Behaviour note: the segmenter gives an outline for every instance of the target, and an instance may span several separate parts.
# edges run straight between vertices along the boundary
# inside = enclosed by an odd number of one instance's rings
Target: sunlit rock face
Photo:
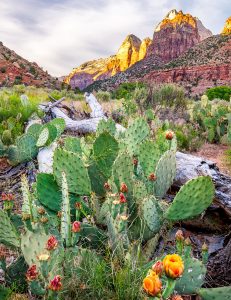
[[[168,62],[176,58],[187,50],[195,45],[200,42],[201,38],[198,31],[197,22],[196,18],[195,18],[189,14],[185,14],[181,11],[174,10],[176,9],[170,11],[162,21],[158,25],[155,29],[153,37],[153,41],[148,51],[148,55],[152,55],[157,56],[164,62]]]
[[[230,17],[226,20],[225,25],[223,29],[222,34],[226,34],[224,35],[229,34],[231,34],[231,17]]]
[[[196,17],[195,19],[196,19],[198,31],[200,37],[200,41],[202,41],[213,35],[213,34],[210,30],[205,27],[201,21],[201,20]]]
[[[108,78],[116,74],[116,73],[124,71],[137,62],[145,57],[148,49],[151,43],[151,39],[147,38],[142,41],[139,38],[132,34],[128,35],[119,48],[118,52],[108,58],[95,60],[87,62],[78,67],[73,69],[71,73],[63,80],[72,86],[72,88],[77,87],[83,89],[92,83],[96,80],[100,80]]]

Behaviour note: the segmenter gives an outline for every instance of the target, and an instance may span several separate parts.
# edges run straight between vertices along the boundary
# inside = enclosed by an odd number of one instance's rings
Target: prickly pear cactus
[[[62,195],[60,189],[55,180],[52,174],[40,173],[37,176],[37,193],[39,202],[43,205],[51,210],[56,212],[60,211],[61,205]]]
[[[43,228],[42,228],[37,225],[37,226],[34,227],[33,231],[26,230],[24,234],[21,235],[21,249],[25,259],[28,265],[30,266],[33,264],[37,264],[35,265],[39,266],[38,255],[46,253],[46,249],[45,251],[47,241],[49,237],[45,232]]]
[[[7,147],[5,146],[4,145],[2,142],[1,138],[0,141],[0,157],[5,156],[7,153]]]
[[[20,242],[19,237],[17,233],[15,228],[11,222],[10,219],[5,211],[1,210],[0,211],[0,243],[2,243],[7,246],[11,247],[16,248],[20,247]]]
[[[57,118],[53,119],[53,120],[49,122],[49,124],[56,127],[57,131],[57,135],[58,137],[61,136],[61,135],[65,129],[66,125],[65,120],[62,118]]]
[[[34,136],[36,140],[38,139],[42,126],[43,125],[39,124],[35,123],[36,124],[32,124],[27,130],[27,133],[33,136],[33,138]]]
[[[29,189],[29,185],[27,180],[26,175],[23,175],[21,179],[21,188],[23,196],[23,200],[22,211],[23,214],[29,216],[29,217],[33,223],[36,219],[37,215],[36,206],[34,205],[32,196]]]
[[[231,298],[231,286],[224,286],[226,287],[212,288],[206,288],[200,289],[198,293],[202,298],[204,300],[230,300]]]
[[[12,142],[12,137],[11,130],[10,130],[6,129],[8,130],[4,130],[2,134],[2,141],[4,145],[10,145]]]
[[[204,283],[206,272],[206,268],[202,262],[197,259],[189,257],[184,261],[185,267],[184,272],[182,276],[179,280],[177,280],[175,289],[178,293],[183,294],[195,294],[197,291]]]
[[[166,218],[170,220],[182,220],[194,217],[198,215],[204,211],[212,203],[215,191],[215,189],[211,179],[209,176],[201,176],[187,182],[184,186],[182,186],[180,190],[175,197],[173,202],[166,212]]]
[[[62,171],[66,174],[69,191],[76,194],[81,195],[89,195],[91,191],[91,186],[89,176],[86,168],[83,163],[82,159],[76,154],[62,149],[56,149],[54,154],[54,158],[53,165],[54,175],[57,181],[60,186],[62,185]]]
[[[66,176],[64,172],[62,172],[62,204],[61,213],[62,211],[61,220],[61,232],[60,230],[61,236],[67,247],[70,247],[71,245],[71,226],[70,207],[70,203],[68,189],[67,181]]]
[[[148,125],[145,120],[141,118],[137,118],[130,124],[125,133],[125,138],[124,140],[125,146],[124,148],[132,155],[137,155],[139,149],[139,145],[147,138],[149,137],[149,133],[150,134]]]
[[[153,141],[145,141],[140,145],[139,150],[138,159],[141,166],[143,170],[146,177],[147,177],[152,173],[154,173],[156,166],[161,156],[161,155],[160,151],[156,145]]]
[[[110,178],[112,170],[112,166],[117,156],[118,152],[118,143],[113,136],[106,132],[104,132],[97,137],[93,145],[93,157],[99,169],[106,178]]]
[[[154,172],[156,176],[156,180],[154,183],[154,195],[159,198],[162,198],[166,193],[171,186],[175,177],[176,173],[176,161],[175,152],[170,150],[166,152],[165,152],[163,156],[160,159],[157,164],[155,172]]]
[[[42,130],[37,141],[37,146],[40,147],[48,146],[58,138],[59,136],[57,127],[49,123],[45,125],[44,125]]]
[[[107,120],[101,119],[98,125],[96,133],[97,136],[101,134],[102,133],[107,132],[111,135],[114,136],[116,132],[116,125],[114,121],[110,118]]]
[[[64,139],[64,149],[71,152],[76,153],[80,155],[82,155],[81,143],[79,138],[69,136]]]

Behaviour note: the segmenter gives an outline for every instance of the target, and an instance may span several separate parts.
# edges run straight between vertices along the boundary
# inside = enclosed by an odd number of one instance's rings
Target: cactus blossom
[[[14,199],[14,195],[10,193],[11,194],[2,193],[1,198],[2,201],[13,201]]]
[[[155,272],[149,272],[149,274],[144,278],[143,283],[143,288],[148,295],[152,296],[156,296],[160,293],[162,288],[162,284],[160,279],[158,275],[157,276]]]
[[[81,222],[77,221],[74,221],[72,225],[72,232],[77,233],[79,233],[81,229]]]
[[[124,183],[122,183],[120,189],[121,192],[123,193],[127,193],[128,192],[128,188],[126,184]]]
[[[179,241],[183,241],[184,239],[183,231],[181,230],[177,230],[176,234],[175,235],[176,240]]]
[[[48,260],[50,257],[50,255],[46,253],[42,253],[44,254],[41,254],[37,257],[39,261],[48,261]]]
[[[157,178],[155,174],[153,173],[151,173],[148,178],[150,181],[155,181]]]
[[[38,278],[38,274],[36,265],[31,265],[33,266],[29,267],[26,273],[26,277],[28,281],[32,281],[37,279]]]
[[[179,277],[183,274],[184,268],[184,264],[182,258],[177,254],[168,254],[170,255],[166,255],[163,261],[163,265],[166,276],[171,278],[175,279]]]
[[[161,276],[163,272],[163,265],[162,261],[157,261],[152,267],[152,271],[156,273],[156,274]]]
[[[126,198],[123,193],[120,193],[120,203],[126,203],[127,202]]]
[[[202,251],[208,251],[208,245],[204,242],[202,246]]]
[[[62,288],[61,277],[60,275],[56,275],[50,282],[48,288],[53,291],[58,291]]]
[[[168,132],[167,130],[165,136],[167,140],[172,140],[174,135],[174,132],[170,130]]]
[[[58,241],[55,236],[50,236],[48,240],[47,241],[46,245],[46,249],[50,251],[56,249],[58,245]]]

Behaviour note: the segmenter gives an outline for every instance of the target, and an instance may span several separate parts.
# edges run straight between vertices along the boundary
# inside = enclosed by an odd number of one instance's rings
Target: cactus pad
[[[161,198],[163,197],[171,186],[175,177],[176,173],[176,163],[175,152],[173,151],[168,151],[164,153],[164,154],[160,159],[157,164],[157,166],[155,172],[154,172],[157,177],[157,178],[154,184],[154,193],[156,197]]]
[[[65,129],[66,125],[65,120],[62,118],[57,118],[53,119],[53,120],[49,122],[49,124],[55,126],[57,130],[57,136],[61,136],[61,135]]]
[[[206,288],[200,289],[198,293],[202,298],[204,300],[231,300],[231,286],[224,286],[226,287],[210,288]]]
[[[157,163],[159,160],[161,156],[161,154],[158,148],[154,142],[150,141],[144,141],[140,146],[139,150],[138,159],[139,162],[143,170],[146,177],[148,177],[150,174],[155,172],[155,170]]]
[[[182,220],[194,217],[202,213],[212,203],[215,191],[214,186],[210,177],[208,176],[201,176],[187,182],[180,190],[177,194],[173,202],[166,212],[166,217],[170,220]]]
[[[80,140],[79,138],[69,136],[64,139],[64,149],[71,152],[76,153],[78,153],[80,156],[82,153],[82,152]]]
[[[25,259],[28,265],[30,266],[33,264],[37,264],[35,265],[39,266],[38,255],[45,253],[47,253],[45,249],[47,241],[49,237],[44,231],[43,229],[38,226],[33,230],[35,231],[31,231],[27,230],[24,234],[21,235],[21,249]]]
[[[185,267],[184,272],[182,276],[178,281],[177,279],[175,290],[181,294],[195,294],[198,289],[203,285],[205,277],[206,272],[206,268],[203,264],[202,262],[197,259],[193,258],[187,258],[184,262]]]
[[[0,243],[2,243],[7,246],[16,248],[20,247],[20,241],[17,233],[15,228],[11,222],[10,219],[6,213],[2,210],[0,210]]]
[[[96,133],[97,136],[101,134],[102,133],[107,132],[111,135],[114,136],[114,135],[116,131],[116,126],[114,121],[110,118],[107,120],[101,119],[98,125]]]
[[[127,150],[131,155],[135,155],[137,154],[140,143],[146,139],[149,135],[149,129],[148,125],[145,120],[141,118],[137,118],[130,124],[125,133],[125,139],[124,141],[126,145]]]
[[[32,124],[27,130],[27,133],[35,137],[36,141],[38,139],[42,126],[41,124],[35,123],[36,124]]]
[[[91,190],[91,186],[89,176],[87,170],[84,165],[82,160],[77,154],[61,149],[56,149],[54,154],[54,158],[53,165],[54,175],[59,185],[61,186],[62,180],[62,172],[65,172],[67,179],[68,187],[70,192],[75,193],[81,195],[85,195],[90,194]]]
[[[100,134],[96,139],[93,145],[93,155],[97,165],[99,169],[104,175],[107,179],[111,176],[112,166],[117,156],[118,152],[118,142],[109,133],[105,132],[105,133]]]

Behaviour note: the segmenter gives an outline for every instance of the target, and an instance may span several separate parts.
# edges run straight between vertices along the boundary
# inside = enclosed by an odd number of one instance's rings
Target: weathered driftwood
[[[103,111],[102,107],[98,102],[94,95],[92,94],[85,93],[85,95],[86,103],[90,106],[91,110],[90,117],[89,119],[79,120],[74,120],[72,119],[64,113],[61,109],[57,107],[64,99],[63,98],[53,103],[39,106],[46,112],[51,112],[55,117],[64,119],[66,124],[66,129],[80,133],[91,133],[96,131],[98,124],[99,123],[101,119],[107,119]],[[125,128],[119,124],[115,124],[118,131],[122,131],[126,129]]]

